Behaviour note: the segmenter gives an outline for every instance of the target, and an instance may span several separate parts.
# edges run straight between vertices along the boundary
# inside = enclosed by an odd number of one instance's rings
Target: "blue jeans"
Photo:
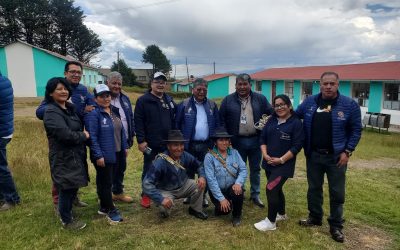
[[[123,186],[124,175],[127,165],[125,150],[121,150],[121,151],[116,153],[116,157],[117,161],[116,166],[115,164],[113,174],[112,193],[115,194],[122,194],[123,192],[124,184]]]
[[[250,174],[250,179],[251,189],[250,187],[251,198],[255,198],[259,197],[260,191],[260,173],[261,167],[260,169],[261,157],[262,157],[259,142],[259,136],[245,137],[236,136],[232,141],[233,147],[238,151],[242,158],[245,163],[249,162]]]
[[[16,187],[14,182],[10,171],[8,167],[6,152],[6,148],[7,144],[11,141],[11,138],[0,138],[0,200],[4,200],[9,203],[16,204],[20,202],[20,198],[16,189]]]
[[[58,186],[59,197],[58,204],[58,208],[59,212],[62,222],[66,224],[71,223],[73,219],[72,216],[72,209],[73,201],[77,195],[77,193],[78,189],[60,189]]]

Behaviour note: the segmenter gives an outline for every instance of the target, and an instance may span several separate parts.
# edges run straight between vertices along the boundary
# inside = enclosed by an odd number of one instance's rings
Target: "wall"
[[[3,76],[8,76],[7,63],[7,59],[5,51],[5,48],[0,48],[0,71]]]
[[[222,78],[214,80],[208,82],[208,89],[207,98],[211,98],[209,99],[216,98],[222,98],[228,95],[230,90],[229,84],[230,85],[229,81],[229,77],[225,77],[223,78]]]
[[[236,86],[235,88],[236,82],[236,76],[229,76],[228,79],[229,79],[228,82],[229,87],[228,90],[228,94],[234,93],[236,90]]]
[[[267,100],[271,103],[272,100],[271,99],[272,94],[271,91],[272,86],[271,81],[272,80],[263,80],[262,83],[261,92],[265,97],[266,95]]]
[[[8,77],[11,81],[13,86],[14,92],[14,97],[36,97],[37,95],[35,76],[34,69],[34,63],[33,56],[32,47],[26,45],[21,43],[15,43],[9,45],[5,47],[5,52],[7,60],[7,65]]]
[[[294,110],[300,104],[301,98],[301,81],[297,80],[294,80],[293,91],[293,103],[292,103]]]
[[[45,88],[48,80],[53,77],[64,77],[64,68],[67,61],[60,58],[54,56],[36,48],[32,48],[35,74],[36,88],[37,96],[44,96],[45,92]]]
[[[347,96],[351,98],[352,97],[351,88],[351,83],[348,81],[340,81],[339,84],[339,88],[340,94]]]
[[[370,93],[369,98],[368,111],[371,112],[381,112],[382,105],[383,89],[383,83],[381,82],[371,81],[370,84]]]

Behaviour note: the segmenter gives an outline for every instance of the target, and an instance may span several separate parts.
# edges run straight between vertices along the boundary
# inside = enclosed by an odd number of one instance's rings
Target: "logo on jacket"
[[[81,101],[81,103],[85,103],[85,97],[82,95],[80,95]]]
[[[175,108],[174,107],[173,102],[171,100],[170,105],[171,109]]]
[[[106,125],[107,123],[107,119],[105,118],[103,118],[103,124]]]
[[[127,108],[129,108],[129,104],[127,102],[123,102],[124,106]]]
[[[290,134],[286,133],[282,131],[280,131],[281,134],[280,139],[285,140],[291,140],[291,138]]]
[[[187,113],[191,113],[192,109],[190,106],[187,111]]]
[[[343,111],[339,111],[338,114],[338,119],[341,120],[345,120],[345,116]]]

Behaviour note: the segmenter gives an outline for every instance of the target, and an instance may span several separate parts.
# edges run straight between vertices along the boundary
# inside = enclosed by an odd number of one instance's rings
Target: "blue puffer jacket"
[[[97,160],[104,157],[105,163],[109,163],[112,164],[116,163],[116,148],[114,136],[114,128],[112,120],[109,114],[100,107],[96,107],[96,109],[91,112],[86,114],[84,118],[86,130],[89,132],[90,138],[89,137],[90,157],[93,163]],[[127,149],[128,147],[125,135],[124,128],[121,128],[121,150]],[[111,106],[112,112],[116,114],[120,118],[119,112],[117,107]]]
[[[76,111],[81,120],[83,120],[84,112],[85,107],[88,105],[96,106],[96,103],[95,103],[92,95],[90,94],[85,86],[81,84],[73,85],[75,84],[70,84],[71,89],[72,87],[71,100],[74,105]],[[46,100],[43,100],[39,106],[36,110],[36,115],[38,119],[43,120],[44,113],[48,103],[47,102]]]
[[[13,110],[13,90],[12,85],[9,79],[5,77],[0,74],[0,138],[8,136],[12,134],[13,132],[13,121],[14,117]]]
[[[338,97],[336,103],[332,107],[332,139],[334,154],[338,155],[347,149],[353,151],[354,151],[361,137],[362,126],[361,121],[361,113],[359,105],[355,101],[348,97],[341,95],[338,91]],[[309,156],[311,152],[311,132],[313,117],[318,107],[318,101],[322,94],[318,94],[309,97],[302,102],[298,107],[296,111],[297,115],[303,120],[303,124],[305,135],[305,143],[304,147],[306,156]]]
[[[128,131],[128,137],[127,139],[129,149],[133,144],[134,143],[133,139],[135,135],[135,128],[133,111],[131,103],[128,96],[127,96],[122,93],[120,93],[120,102],[123,110],[125,114],[127,120],[128,128],[124,128]]]
[[[176,127],[182,131],[183,135],[186,140],[192,140],[195,134],[195,129],[197,121],[197,111],[193,95],[192,97],[186,99],[179,104],[177,108],[176,119]],[[204,103],[204,107],[207,115],[207,119],[209,131],[209,137],[214,134],[215,130],[219,125],[219,117],[218,110],[217,106],[215,102],[211,100],[205,99]],[[185,142],[185,148],[187,151],[190,142]]]

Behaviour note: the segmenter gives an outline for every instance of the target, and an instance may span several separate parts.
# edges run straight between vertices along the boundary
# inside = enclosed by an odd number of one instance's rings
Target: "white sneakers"
[[[277,214],[276,220],[273,224],[267,217],[259,222],[254,224],[254,226],[257,230],[262,231],[271,231],[276,230],[276,223],[278,221],[280,221],[287,220],[288,218],[286,214],[283,215]]]

